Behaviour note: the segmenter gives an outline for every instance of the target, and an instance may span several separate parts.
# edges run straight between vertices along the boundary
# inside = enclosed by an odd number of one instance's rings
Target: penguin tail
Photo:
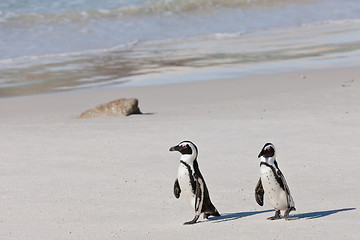
[[[213,215],[213,216],[220,217],[221,215],[217,210],[216,208],[215,211]]]
[[[209,215],[210,216],[220,217],[221,215],[217,210],[215,207],[214,208],[213,210],[204,212],[204,216],[203,214],[204,219],[208,219]]]

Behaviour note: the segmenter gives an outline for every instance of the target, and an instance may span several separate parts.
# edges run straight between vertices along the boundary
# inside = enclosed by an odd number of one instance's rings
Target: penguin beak
[[[258,158],[259,158],[264,155],[265,155],[267,149],[265,148],[266,149],[262,149],[258,156]]]
[[[168,150],[171,151],[179,151],[180,149],[179,150],[179,145],[177,145],[172,147]]]

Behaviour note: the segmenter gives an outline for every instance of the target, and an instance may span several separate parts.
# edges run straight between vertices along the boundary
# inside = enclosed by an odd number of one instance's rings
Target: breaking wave
[[[133,17],[157,15],[166,15],[192,13],[206,13],[221,9],[237,8],[241,9],[273,7],[296,3],[302,3],[318,1],[319,0],[158,0],[156,1],[149,1],[134,5],[124,6],[119,8],[101,9],[87,9],[74,11],[70,8],[63,10],[65,11],[33,12],[24,12],[0,11],[0,25],[4,25],[12,27],[22,27],[39,23],[64,23],[86,21],[104,18],[108,19],[122,17]]]

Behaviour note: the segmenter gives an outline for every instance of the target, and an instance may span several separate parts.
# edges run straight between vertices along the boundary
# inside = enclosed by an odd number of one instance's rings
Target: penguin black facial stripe
[[[258,157],[259,159],[261,156],[268,157],[273,157],[275,154],[275,149],[274,145],[270,143],[266,143],[259,154]]]
[[[190,145],[185,142],[182,143],[176,146],[170,148],[170,151],[179,151],[181,154],[186,155],[192,155],[193,153],[193,151]],[[194,148],[195,150],[197,149],[195,148]]]
[[[192,170],[190,166],[190,165],[185,162],[181,160],[180,162],[184,165],[185,165],[189,173],[190,182],[192,187],[192,191],[194,195],[195,194],[196,184],[193,174]]]
[[[180,145],[180,149],[181,148],[179,152],[183,154],[187,154],[190,155],[192,154],[192,150],[190,146],[188,145]]]

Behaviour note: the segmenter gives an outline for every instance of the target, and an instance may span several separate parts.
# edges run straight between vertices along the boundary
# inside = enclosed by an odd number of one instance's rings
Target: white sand
[[[360,68],[348,68],[291,73],[271,76],[263,75],[228,81],[219,81],[150,87],[117,89],[100,91],[0,99],[0,164],[0,239],[164,239],[324,239],[360,239],[359,153],[360,149]],[[224,217],[219,219],[203,220],[193,226],[185,226],[181,223],[193,219],[194,213],[183,198],[177,199],[173,196],[173,183],[175,179],[180,155],[167,150],[182,140],[192,140],[199,148],[199,164],[208,186],[213,203]],[[257,206],[254,197],[254,188],[259,177],[259,161],[257,156],[264,142],[272,141],[277,148],[278,163],[286,178],[296,203],[297,211],[291,214],[294,220],[269,221],[265,219],[275,213],[267,200],[264,207]],[[89,108],[121,97],[138,97],[143,115],[76,120],[76,115]]]

